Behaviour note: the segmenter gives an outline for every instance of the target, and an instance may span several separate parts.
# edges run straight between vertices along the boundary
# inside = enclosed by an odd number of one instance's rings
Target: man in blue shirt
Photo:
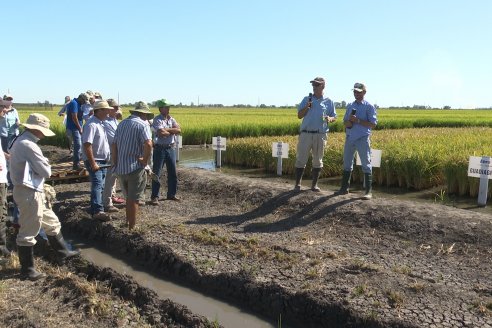
[[[317,184],[323,164],[323,157],[327,139],[327,133],[329,129],[328,123],[334,122],[337,116],[333,101],[327,97],[324,96],[323,91],[325,87],[325,80],[321,77],[317,77],[310,81],[313,89],[313,94],[303,98],[297,109],[298,113],[298,118],[303,120],[300,127],[300,133],[298,141],[296,161],[295,165],[296,169],[296,182],[294,190],[301,191],[301,181],[310,151],[312,152],[312,183],[311,190],[317,192],[321,191]]]
[[[77,98],[72,100],[67,106],[67,113],[66,128],[72,136],[73,142],[73,170],[80,170],[80,166],[81,148],[82,144],[81,140],[82,130],[82,115],[81,106],[89,101],[89,96],[85,93],[81,93]]]
[[[346,141],[344,147],[344,151],[343,162],[344,160],[342,183],[340,190],[335,194],[347,194],[349,191],[351,173],[353,169],[353,163],[356,149],[361,160],[362,170],[364,173],[364,180],[365,192],[363,199],[367,200],[372,198],[372,174],[371,155],[370,140],[371,130],[377,126],[377,113],[375,107],[364,99],[366,92],[366,86],[362,83],[355,83],[353,90],[355,101],[347,105],[346,112],[344,116],[344,123],[346,130]]]

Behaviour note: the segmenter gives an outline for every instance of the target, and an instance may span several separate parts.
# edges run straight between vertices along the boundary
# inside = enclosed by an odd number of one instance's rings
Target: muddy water
[[[375,197],[381,196],[387,198],[392,198],[400,200],[408,200],[420,202],[437,203],[454,207],[492,215],[492,206],[481,207],[477,206],[477,198],[464,197],[460,197],[453,195],[448,195],[442,191],[447,188],[443,186],[427,190],[419,191],[409,191],[399,188],[390,188],[373,186],[373,193]],[[192,147],[180,150],[180,160],[177,166],[201,168],[214,171],[218,170],[223,173],[234,174],[252,178],[256,178],[294,185],[293,177],[289,177],[285,176],[279,177],[271,173],[267,173],[262,169],[247,169],[224,166],[216,169],[214,160],[215,156],[215,152],[210,148],[197,148]],[[320,179],[319,185],[322,190],[329,191],[335,191],[339,189],[340,183],[340,178]],[[310,189],[310,178],[303,179],[303,185],[306,189]],[[362,192],[362,186],[355,185],[352,190]],[[488,202],[489,206],[491,202],[489,198]]]
[[[138,264],[126,262],[105,253],[103,248],[96,248],[85,244],[79,240],[75,239],[69,240],[73,246],[80,249],[83,257],[99,266],[105,267],[109,267],[121,274],[126,274],[131,276],[139,284],[156,292],[160,298],[169,299],[176,303],[184,305],[190,309],[193,313],[202,315],[206,317],[212,322],[216,320],[221,325],[225,327],[244,328],[267,328],[276,327],[277,325],[251,314],[245,312],[238,308],[196,292],[190,289],[162,279],[146,273],[144,268]]]

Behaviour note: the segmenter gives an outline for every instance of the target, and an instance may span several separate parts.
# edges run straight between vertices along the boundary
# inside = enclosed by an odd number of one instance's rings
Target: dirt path
[[[275,320],[281,316],[284,323],[299,327],[492,327],[491,244],[492,216],[433,204],[422,204],[377,198],[370,201],[362,201],[357,194],[335,197],[332,193],[292,192],[291,186],[194,169],[179,169],[179,193],[183,202],[161,201],[158,206],[142,205],[135,232],[128,233],[122,211],[109,223],[94,222],[85,211],[88,204],[89,183],[57,185],[58,199],[56,209],[62,218],[65,229],[88,240],[104,241],[111,250],[140,261],[151,271],[179,280],[195,288],[263,314]],[[70,265],[67,270],[77,272]]]

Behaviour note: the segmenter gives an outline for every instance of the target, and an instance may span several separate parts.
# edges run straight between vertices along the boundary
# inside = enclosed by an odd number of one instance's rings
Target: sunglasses
[[[314,87],[318,87],[322,85],[323,84],[317,83],[312,83],[313,88]]]

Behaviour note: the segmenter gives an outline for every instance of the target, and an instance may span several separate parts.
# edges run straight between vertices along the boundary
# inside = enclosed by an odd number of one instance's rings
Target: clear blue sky
[[[120,96],[121,103],[167,99],[174,103],[198,103],[294,105],[311,91],[309,80],[320,75],[328,81],[324,93],[335,101],[351,101],[353,82],[364,81],[369,89],[365,99],[382,107],[419,104],[437,107],[471,108],[492,106],[492,0],[402,0],[302,1],[276,0],[220,1],[216,0],[158,1],[99,0],[75,1],[50,0],[42,1],[11,0],[1,2],[2,26],[0,33],[2,40],[0,91],[4,94],[8,89],[17,102],[48,101],[61,104],[65,95],[75,96],[88,89],[101,92],[105,98]]]

